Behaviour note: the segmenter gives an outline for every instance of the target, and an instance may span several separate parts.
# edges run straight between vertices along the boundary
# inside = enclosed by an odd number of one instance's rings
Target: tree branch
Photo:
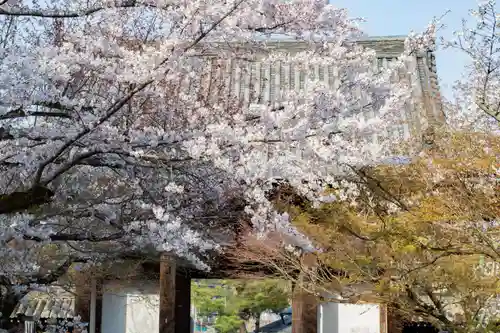
[[[253,27],[246,28],[249,30],[262,33],[269,32],[271,31],[282,27],[293,22],[293,20],[289,20],[289,21],[278,23],[275,24],[275,25],[268,27],[260,27],[252,28]]]
[[[405,288],[408,298],[421,310],[418,312],[424,313],[433,317],[439,320],[447,325],[451,324],[450,320],[443,314],[437,312],[435,307],[425,303],[421,300],[419,295],[418,295],[412,290],[410,286],[406,285]]]
[[[488,115],[492,117],[498,122],[500,123],[500,109],[496,111],[495,111],[492,109],[487,105],[479,100],[477,100],[476,103],[479,108]]]
[[[30,116],[52,117],[59,118],[65,118],[69,119],[73,118],[68,114],[63,112],[46,112],[40,111],[26,112],[23,110],[15,110],[7,113],[1,116],[0,115],[0,120],[14,119],[18,118],[22,118]]]
[[[45,285],[49,285],[55,282],[62,276],[66,273],[73,263],[85,263],[89,260],[70,256],[64,263],[55,269],[50,271],[51,272],[41,277],[32,277],[32,283],[35,283]]]
[[[35,275],[29,276],[23,281],[20,282],[24,285],[36,284],[45,285],[49,285],[55,282],[62,276],[66,273],[70,266],[74,263],[84,263],[88,261],[88,259],[82,258],[78,258],[74,256],[69,256],[62,264],[55,269],[51,270],[48,274],[42,275]],[[13,286],[14,284],[10,279],[3,275],[0,275],[0,285]],[[17,285],[18,283],[14,283]]]
[[[223,21],[237,9],[245,0],[239,0],[238,2],[234,4],[232,8],[227,12],[218,20],[211,25],[206,31],[202,31],[202,33],[190,44],[183,50],[186,51],[197,45],[204,38],[213,30]]]
[[[36,173],[35,178],[33,184],[36,185],[41,183],[42,175],[45,169],[48,165],[56,160],[64,151],[70,147],[79,140],[89,133],[95,128],[99,126],[108,120],[114,115],[135,95],[141,91],[155,81],[149,80],[140,85],[136,88],[130,92],[124,97],[115,103],[107,109],[104,116],[99,119],[92,127],[87,127],[82,131],[74,137],[66,142],[53,156],[41,163]]]
[[[45,107],[51,109],[59,110],[61,112],[35,111],[25,111],[23,106],[13,109],[2,115],[0,115],[0,120],[5,120],[10,119],[21,118],[31,116],[54,117],[71,119],[72,115],[69,113],[77,111],[75,107],[68,106],[61,103],[57,101],[56,102],[50,101],[38,101],[33,103],[30,105]],[[90,111],[95,108],[88,106],[86,107],[81,107],[82,111]],[[2,103],[0,105],[8,107],[10,106],[6,104]]]
[[[387,189],[383,185],[379,180],[373,177],[366,172],[361,168],[357,168],[351,165],[347,165],[354,173],[361,177],[364,182],[373,189],[379,189],[382,193],[379,194],[385,199],[395,204],[400,208],[406,211],[411,211],[403,202]]]
[[[121,231],[107,236],[98,236],[94,234],[85,233],[83,234],[54,234],[47,237],[52,241],[80,241],[99,242],[103,242],[117,240],[123,237],[125,233]],[[46,239],[35,236],[24,235],[22,239],[38,242],[42,242],[46,240]]]
[[[16,8],[8,9],[0,8],[0,16],[27,16],[32,17],[55,18],[73,18],[89,16],[107,9],[120,8],[137,8],[141,7],[150,8],[166,9],[170,6],[158,6],[154,4],[145,4],[147,3],[138,4],[136,0],[124,0],[119,4],[111,6],[100,6],[77,11],[73,11],[67,10],[63,11],[43,9],[38,10],[26,8]],[[0,6],[4,4],[4,1]]]

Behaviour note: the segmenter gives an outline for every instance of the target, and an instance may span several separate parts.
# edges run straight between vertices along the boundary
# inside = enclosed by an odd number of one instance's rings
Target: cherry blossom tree
[[[432,40],[432,25],[426,34],[409,40],[407,51],[387,69],[374,67],[375,53],[355,43],[363,34],[343,10],[318,0],[282,2],[277,0],[194,1],[140,0],[117,1],[99,0],[17,1],[1,0],[0,8],[0,232],[3,276],[15,282],[50,282],[76,261],[92,262],[123,258],[137,254],[155,256],[160,252],[169,252],[192,261],[202,268],[208,268],[205,257],[231,240],[242,218],[249,216],[256,233],[277,229],[290,234],[305,246],[309,243],[290,225],[287,214],[278,214],[264,194],[277,181],[288,183],[312,200],[321,202],[324,184],[332,181],[332,170],[346,165],[373,164],[391,155],[394,139],[384,134],[412,98],[412,79],[402,80],[391,79],[412,72],[413,54]],[[312,76],[306,86],[281,85],[279,105],[261,105],[252,111],[231,90],[231,83],[221,77],[205,75],[213,59],[222,60],[230,58],[247,63],[292,64],[308,75],[310,66],[329,65],[334,69],[336,80],[333,87]],[[295,53],[270,47],[269,40],[276,37],[301,41],[307,47]],[[63,253],[48,273],[38,254],[49,245],[56,246],[58,253]]]
[[[459,48],[471,57],[472,64],[465,68],[463,79],[456,83],[454,100],[444,102],[447,122],[435,127],[435,131],[425,138],[423,148],[418,155],[373,167],[352,168],[356,176],[332,183],[329,191],[335,194],[335,201],[316,207],[306,198],[290,187],[278,188],[274,193],[274,206],[289,213],[294,224],[321,250],[314,253],[315,265],[311,268],[303,263],[300,250],[286,252],[281,248],[282,238],[263,244],[249,236],[245,251],[237,249],[242,262],[254,260],[276,269],[279,277],[297,281],[305,280],[308,291],[322,296],[334,294],[350,302],[362,301],[385,303],[406,320],[425,320],[451,332],[497,332],[499,312],[498,284],[499,250],[498,230],[499,212],[499,166],[498,69],[498,18],[495,1],[481,1],[477,10],[471,12],[477,19],[477,25],[469,29],[469,24],[464,20],[464,31],[458,32],[455,40],[442,42],[441,46]],[[303,275],[293,275],[300,270]]]
[[[281,278],[304,284],[307,291],[328,300],[355,303],[359,301],[388,304],[391,311],[406,320],[419,318],[451,332],[470,333],[493,333],[500,308],[498,293],[500,260],[499,233],[500,198],[498,187],[500,141],[498,136],[485,133],[451,132],[444,130],[437,132],[434,146],[423,151],[409,163],[356,169],[359,177],[334,184],[330,190],[338,200],[315,208],[308,200],[294,192],[293,188],[279,188],[273,195],[275,207],[290,214],[293,223],[321,250],[312,254],[316,265],[308,268],[299,252],[284,251],[278,237],[263,244],[250,236],[235,256],[243,262],[256,261],[274,269]]]
[[[462,29],[455,32],[455,38],[451,40],[442,40],[441,44],[446,48],[456,49],[468,56],[470,63],[467,67],[462,79],[457,82],[454,88],[454,95],[449,107],[449,122],[452,126],[463,128],[467,127],[482,131],[487,130],[498,134],[500,119],[500,103],[499,99],[500,81],[500,18],[495,0],[479,1],[477,9],[471,11],[472,22],[465,19],[462,22]]]

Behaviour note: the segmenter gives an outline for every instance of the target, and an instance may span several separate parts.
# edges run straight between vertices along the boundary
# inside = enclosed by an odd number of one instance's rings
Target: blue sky
[[[439,34],[447,38],[451,38],[453,31],[461,29],[461,19],[468,16],[469,9],[476,8],[477,0],[471,0],[348,0],[330,0],[330,3],[338,7],[347,8],[351,17],[362,17],[368,21],[362,25],[363,30],[370,35],[406,35],[412,30],[421,32],[435,16],[439,17],[448,10],[452,11],[446,15],[442,21],[447,27]],[[441,81],[441,87],[445,97],[451,97],[451,91],[450,86],[455,80],[459,79],[468,60],[466,56],[452,50],[439,50],[436,56],[439,77]],[[496,1],[498,6],[500,1]]]

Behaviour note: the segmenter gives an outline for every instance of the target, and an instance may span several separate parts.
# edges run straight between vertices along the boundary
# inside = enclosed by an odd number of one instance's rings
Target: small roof
[[[9,318],[15,318],[20,315],[22,316],[33,317],[41,319],[51,318],[52,319],[72,319],[75,315],[75,295],[60,287],[51,286],[38,290],[34,290],[27,293],[18,303]]]

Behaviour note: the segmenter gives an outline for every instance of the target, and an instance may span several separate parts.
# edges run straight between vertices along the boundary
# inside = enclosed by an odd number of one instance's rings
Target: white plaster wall
[[[102,310],[101,333],[125,333],[126,313],[126,307],[127,299],[126,295],[118,293],[110,292],[104,292],[102,302]]]
[[[104,285],[103,292],[102,323],[102,333],[146,333],[159,331],[159,286],[155,284],[142,283],[131,283],[109,282]]]
[[[159,294],[128,294],[127,299],[126,333],[136,333],[155,332],[159,332]]]
[[[318,329],[318,333],[338,333],[338,303],[326,302],[319,305],[318,310],[318,323],[317,325]]]
[[[320,304],[318,311],[318,329],[319,333],[380,333],[380,307],[376,304],[342,304],[329,302]]]

